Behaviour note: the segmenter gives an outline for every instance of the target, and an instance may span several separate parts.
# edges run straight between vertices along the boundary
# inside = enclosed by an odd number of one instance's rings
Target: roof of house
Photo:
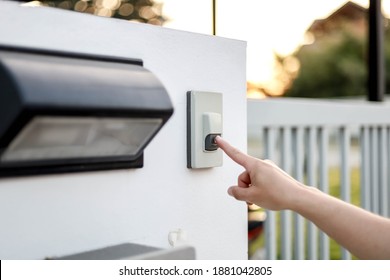
[[[367,9],[351,1],[350,0],[326,18],[322,19],[315,20],[309,28],[308,31],[313,33],[330,31],[328,30],[331,29],[337,24],[343,21],[352,21],[365,20],[367,16]]]

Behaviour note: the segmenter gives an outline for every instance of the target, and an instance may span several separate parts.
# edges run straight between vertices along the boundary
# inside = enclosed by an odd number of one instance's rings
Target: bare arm
[[[216,140],[220,148],[233,160],[246,169],[238,178],[237,185],[229,188],[228,193],[237,199],[255,204],[270,210],[278,210],[289,209],[296,212],[310,220],[337,242],[357,257],[363,259],[390,259],[390,220],[371,213],[321,192],[315,188],[309,187],[297,181],[271,162],[257,159],[247,155],[238,150],[218,136]]]

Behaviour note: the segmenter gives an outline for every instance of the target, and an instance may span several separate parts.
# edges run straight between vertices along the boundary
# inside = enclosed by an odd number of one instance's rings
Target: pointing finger
[[[231,159],[240,165],[247,169],[247,168],[254,159],[236,148],[232,146],[226,141],[219,136],[218,135],[215,139],[215,140],[217,144]]]

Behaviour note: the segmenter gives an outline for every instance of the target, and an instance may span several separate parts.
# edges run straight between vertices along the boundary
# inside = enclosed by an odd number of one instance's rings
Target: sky
[[[247,80],[259,84],[271,83],[274,78],[274,52],[283,55],[289,55],[304,42],[306,30],[315,19],[325,18],[348,1],[342,0],[299,0],[295,1],[287,0],[216,0],[216,22],[216,32],[218,36],[247,41]],[[212,0],[155,0],[163,3],[163,14],[169,19],[163,26],[171,28],[207,34],[212,34]],[[382,6],[385,14],[390,14],[390,0],[382,0]],[[355,0],[355,2],[367,8],[369,0]]]

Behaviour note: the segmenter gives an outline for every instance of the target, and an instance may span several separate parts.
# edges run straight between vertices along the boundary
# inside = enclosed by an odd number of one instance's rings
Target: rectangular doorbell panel
[[[187,94],[187,168],[205,168],[222,166],[222,152],[215,143],[215,137],[222,134],[222,94],[214,92],[190,91]]]

